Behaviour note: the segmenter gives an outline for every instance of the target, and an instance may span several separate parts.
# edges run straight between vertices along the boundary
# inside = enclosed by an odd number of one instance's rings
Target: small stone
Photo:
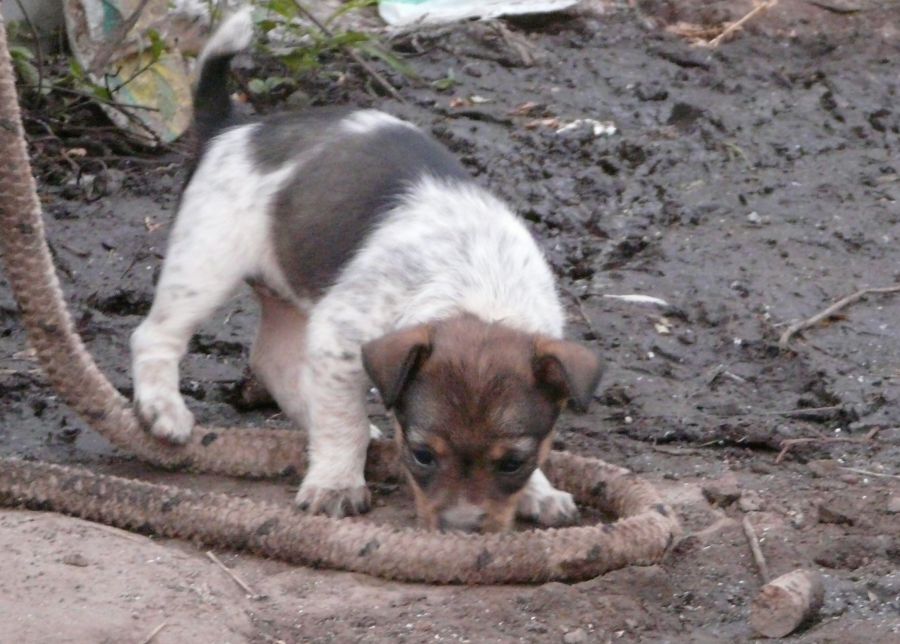
[[[587,642],[588,638],[586,632],[580,628],[569,632],[564,635],[563,640],[564,644],[581,644]]]
[[[795,512],[791,517],[791,525],[796,529],[801,529],[805,526],[806,522],[806,514],[802,512]]]
[[[742,493],[738,501],[739,508],[744,512],[755,512],[760,510],[763,505],[762,499],[758,492],[751,490],[747,490]]]
[[[86,567],[90,564],[84,556],[79,553],[69,553],[62,558],[62,562],[67,565],[79,567]]]
[[[850,535],[827,540],[814,552],[813,559],[817,564],[833,569],[854,570],[869,563],[874,558],[884,556],[889,542],[884,537],[878,536],[873,537],[867,536]]]
[[[814,476],[820,478],[833,478],[841,473],[839,464],[836,461],[828,459],[810,461],[807,466]]]
[[[581,591],[568,584],[557,582],[549,582],[537,588],[528,598],[528,608],[538,616],[549,614],[556,614],[565,607],[579,606],[586,601],[582,595]]]
[[[823,523],[841,525],[854,525],[856,522],[856,513],[850,503],[838,499],[827,502],[821,502],[818,507],[819,518],[819,522]]]
[[[768,464],[760,461],[756,461],[751,463],[750,467],[750,471],[757,474],[770,474],[773,472],[773,468]]]
[[[702,488],[702,493],[709,503],[721,507],[728,507],[741,497],[741,491],[733,484],[726,484],[713,483],[707,485]]]
[[[481,69],[475,64],[470,63],[466,65],[462,68],[463,73],[473,77],[479,78],[483,76]]]
[[[747,221],[751,224],[756,225],[760,225],[762,222],[762,218],[755,210],[747,215]]]
[[[887,602],[896,597],[900,597],[900,571],[894,571],[868,583],[869,590],[875,594],[880,601]]]
[[[312,100],[309,94],[303,90],[297,89],[290,94],[285,100],[285,104],[292,109],[301,109],[309,107],[312,103]]]
[[[900,513],[900,494],[893,494],[888,498],[887,507],[887,512],[893,514]]]

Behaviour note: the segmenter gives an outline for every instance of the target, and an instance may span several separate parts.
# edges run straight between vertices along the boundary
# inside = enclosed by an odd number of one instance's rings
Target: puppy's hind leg
[[[210,216],[216,213],[184,212],[189,208],[207,209],[211,207],[186,198],[175,227],[150,312],[131,337],[132,362],[135,407],[140,420],[153,435],[172,443],[184,443],[189,439],[194,419],[179,391],[178,365],[197,326],[225,301],[252,267],[246,259],[249,255],[238,230],[220,222],[231,219],[226,212],[220,220]],[[209,225],[211,220],[219,224]]]
[[[296,423],[302,425],[305,421],[304,407],[300,383],[301,370],[306,354],[306,326],[309,318],[306,312],[268,292],[263,288],[254,288],[261,310],[260,324],[250,354],[250,369],[284,413]]]

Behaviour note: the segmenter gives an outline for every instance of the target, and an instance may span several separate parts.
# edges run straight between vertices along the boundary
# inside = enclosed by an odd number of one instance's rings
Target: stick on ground
[[[848,437],[821,437],[799,438],[786,439],[780,442],[781,449],[775,460],[776,464],[781,463],[785,456],[793,446],[801,444],[816,443],[850,443],[867,444],[871,442],[872,438],[868,436],[860,438]]]
[[[150,644],[161,631],[167,626],[167,622],[163,622],[156,627],[143,641],[142,644]]]
[[[739,20],[731,24],[720,34],[705,44],[709,47],[716,47],[729,35],[741,27],[756,15],[776,6],[779,0],[769,0],[759,4]]]
[[[237,585],[248,595],[253,598],[260,597],[245,581],[229,568],[211,551],[207,551],[206,554],[208,558],[234,580]]]
[[[830,317],[842,309],[862,299],[869,294],[886,294],[900,292],[900,284],[887,287],[862,289],[841,299],[817,314],[805,320],[793,324],[786,329],[779,339],[779,347],[783,350],[788,349],[791,338],[797,333],[803,330],[813,326]]]
[[[764,557],[754,528],[748,516],[744,515],[742,522],[742,526],[750,548],[754,560],[763,583],[764,584],[768,583],[770,579],[769,573],[766,561]]]
[[[883,472],[883,473],[858,468],[850,467],[841,467],[842,470],[859,474],[866,476],[890,478],[900,480],[900,475]]]

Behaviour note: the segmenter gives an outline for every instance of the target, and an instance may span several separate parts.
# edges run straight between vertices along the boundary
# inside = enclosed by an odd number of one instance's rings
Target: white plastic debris
[[[515,15],[533,13],[545,13],[559,11],[577,4],[578,0],[379,0],[378,9],[383,20],[391,26],[405,26],[415,24],[439,24],[471,18],[487,19],[507,15]]]
[[[587,125],[591,127],[592,133],[595,138],[603,136],[614,136],[617,132],[617,127],[612,121],[600,121],[589,118],[577,119],[560,127],[555,131],[558,135],[581,127]]]
[[[642,304],[650,304],[666,308],[670,306],[667,301],[657,297],[638,294],[624,294],[620,295],[612,294],[604,294],[603,297],[609,299],[613,299],[628,302]]]

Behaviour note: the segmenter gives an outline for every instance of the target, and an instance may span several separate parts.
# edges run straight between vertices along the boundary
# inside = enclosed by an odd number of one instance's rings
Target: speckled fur
[[[412,125],[375,110],[359,110],[317,122],[323,129],[305,145],[299,143],[282,159],[278,154],[261,160],[260,140],[276,140],[274,119],[229,126],[207,119],[204,152],[184,193],[151,312],[132,337],[136,409],[149,430],[159,438],[178,443],[188,440],[194,420],[178,391],[178,364],[197,325],[217,308],[242,281],[254,280],[280,296],[297,315],[279,315],[279,306],[269,306],[251,359],[282,409],[310,432],[310,466],[296,499],[301,508],[338,516],[366,511],[369,501],[363,471],[370,430],[363,403],[371,383],[360,358],[364,344],[402,327],[469,314],[486,323],[498,323],[518,331],[557,339],[563,335],[563,314],[550,269],[526,226],[507,206],[456,170],[443,150]],[[291,249],[311,247],[302,232],[321,228],[323,221],[345,222],[350,209],[374,202],[356,195],[384,192],[371,214],[357,212],[339,256],[310,252],[291,255]],[[344,153],[388,132],[402,132],[402,143],[369,184],[360,184],[361,161]],[[531,516],[546,504],[575,511],[570,496],[551,487],[538,469],[522,495],[521,511]],[[296,204],[306,196],[298,187],[297,179],[324,166],[330,181],[342,189],[285,212],[285,204]],[[202,59],[218,61],[232,53],[225,37],[216,36],[214,55]],[[273,360],[273,344],[287,346],[296,360]],[[235,47],[245,45],[245,31],[227,20],[222,29],[238,35]],[[198,120],[213,112],[226,113],[220,104],[206,106],[197,104]],[[292,338],[285,317],[303,321]],[[209,88],[217,79],[200,76]],[[328,247],[328,240],[316,237],[312,241]],[[303,275],[316,275],[312,284]]]

